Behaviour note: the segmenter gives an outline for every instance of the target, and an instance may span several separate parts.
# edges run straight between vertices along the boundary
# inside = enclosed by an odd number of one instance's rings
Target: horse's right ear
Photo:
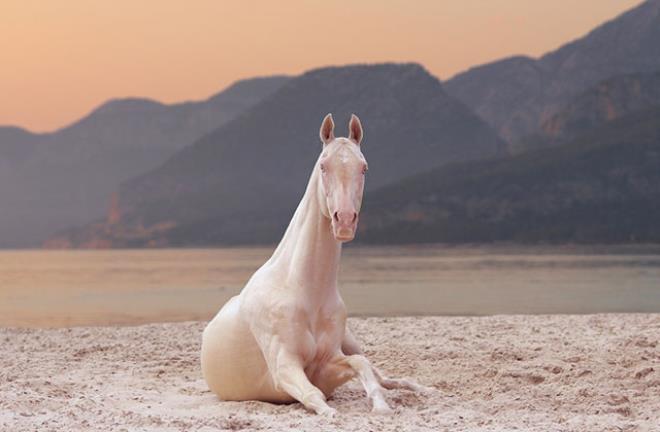
[[[334,123],[331,112],[324,117],[322,124],[320,128],[320,138],[323,144],[327,144],[333,140],[334,140]]]

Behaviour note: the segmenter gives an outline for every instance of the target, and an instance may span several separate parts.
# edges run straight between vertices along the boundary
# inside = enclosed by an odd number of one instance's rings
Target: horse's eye
[[[365,174],[366,174],[366,173],[368,170],[367,166],[364,166],[363,169],[362,173]]]
[[[321,172],[325,173],[326,171],[325,165],[324,164],[320,164],[320,166]]]

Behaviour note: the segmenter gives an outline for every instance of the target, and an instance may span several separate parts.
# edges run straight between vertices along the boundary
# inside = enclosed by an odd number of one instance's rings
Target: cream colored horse
[[[320,132],[323,149],[315,165],[304,195],[281,241],[271,258],[256,271],[240,294],[227,302],[204,331],[201,358],[203,374],[211,390],[224,400],[257,400],[275,402],[300,401],[306,408],[321,414],[333,415],[336,411],[325,402],[336,388],[354,377],[358,377],[372,402],[374,412],[386,413],[391,411],[385,399],[383,389],[402,388],[421,391],[425,388],[409,380],[385,378],[366,358],[346,325],[346,308],[337,288],[337,279],[342,243],[354,239],[362,199],[367,162],[360,149],[363,133],[360,121],[356,115],[351,116],[348,138],[335,138],[333,118],[329,113],[323,120]]]

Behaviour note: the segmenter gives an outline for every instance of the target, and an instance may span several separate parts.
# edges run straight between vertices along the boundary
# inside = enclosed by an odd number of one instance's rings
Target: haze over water
[[[465,247],[428,246],[424,247],[347,247],[344,252],[340,278],[340,289],[351,315],[419,315],[434,314],[468,315],[477,314],[643,312],[660,312],[660,250],[654,248],[617,247],[613,248],[562,247],[558,248],[513,246]],[[0,251],[0,326],[51,326],[129,324],[166,321],[205,320],[213,316],[230,297],[238,293],[250,276],[273,252],[270,248],[255,248],[82,251]]]

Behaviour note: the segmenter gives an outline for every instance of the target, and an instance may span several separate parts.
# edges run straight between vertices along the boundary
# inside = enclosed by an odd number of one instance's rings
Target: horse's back
[[[227,302],[207,326],[203,332],[202,343],[201,362],[203,375],[209,387],[221,400],[260,400],[276,402],[288,402],[292,400],[290,396],[285,393],[275,389],[264,358],[245,319],[240,315],[240,304],[239,297],[235,296]]]

